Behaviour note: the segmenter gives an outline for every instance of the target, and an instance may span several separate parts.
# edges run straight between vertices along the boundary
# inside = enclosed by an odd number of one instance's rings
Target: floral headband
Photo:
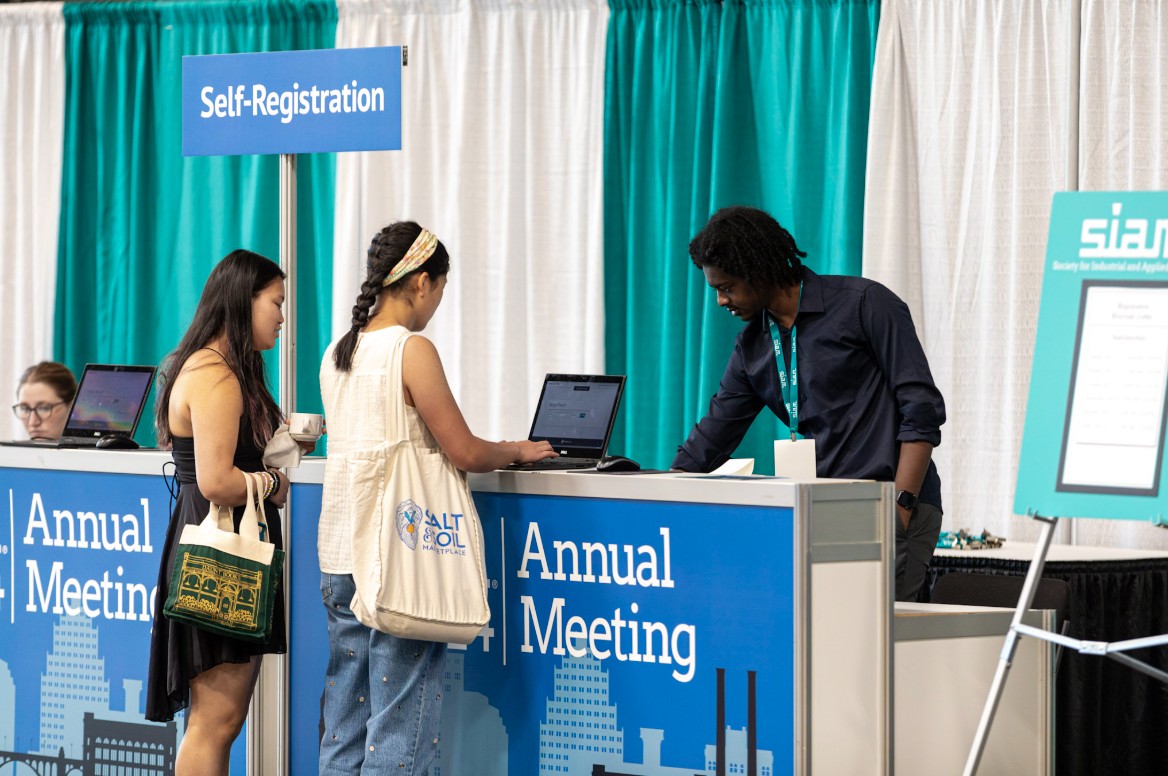
[[[438,243],[437,237],[427,230],[423,228],[404,256],[395,266],[382,283],[382,287],[390,286],[406,275],[416,270],[426,262],[433,254]]]

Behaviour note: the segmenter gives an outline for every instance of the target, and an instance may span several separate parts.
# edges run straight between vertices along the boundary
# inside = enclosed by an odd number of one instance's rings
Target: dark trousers
[[[901,523],[898,512],[896,516],[895,595],[897,601],[916,601],[927,572],[941,529],[942,511],[931,504],[919,503],[912,513],[907,529]]]

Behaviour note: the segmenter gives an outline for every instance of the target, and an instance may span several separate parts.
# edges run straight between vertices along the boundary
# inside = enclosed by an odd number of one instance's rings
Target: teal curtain
[[[66,101],[54,356],[78,371],[87,361],[156,364],[174,347],[191,319],[205,279],[216,262],[236,247],[246,248],[279,260],[279,156],[183,157],[181,150],[181,59],[183,55],[331,48],[335,42],[336,8],[331,0],[228,2],[213,0],[205,2],[66,3]],[[335,159],[324,154],[299,157],[297,167],[298,215],[298,410],[321,412],[317,375],[320,356],[329,340]],[[151,442],[154,435],[147,415],[137,433],[140,441]],[[274,351],[266,356],[274,392],[277,362]]]
[[[606,358],[608,372],[628,375],[625,400],[610,449],[637,459],[645,466],[665,468],[716,390],[741,324],[721,310],[688,256],[688,242],[718,208],[739,203],[763,208],[791,231],[816,273],[854,274],[860,273],[868,114],[879,10],[878,0],[611,0],[606,71],[604,171]],[[773,473],[773,440],[787,429],[765,409],[735,455],[756,458],[756,472]]]

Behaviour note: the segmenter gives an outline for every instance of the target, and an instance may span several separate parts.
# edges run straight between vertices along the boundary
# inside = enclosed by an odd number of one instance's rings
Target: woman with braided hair
[[[473,472],[491,471],[514,462],[532,462],[556,456],[548,442],[491,442],[472,435],[452,395],[434,344],[420,335],[441,302],[450,264],[448,252],[432,233],[409,221],[393,223],[376,234],[368,251],[367,277],[354,305],[350,330],[329,346],[322,360],[320,379],[329,439],[318,540],[322,596],[327,612],[330,650],[324,698],[324,734],[320,748],[319,772],[322,776],[361,773],[425,774],[436,753],[446,644],[399,638],[367,627],[356,620],[349,606],[355,594],[346,453],[384,442],[387,414],[404,406],[413,445],[446,455],[457,468]],[[401,384],[391,384],[387,365],[397,352],[401,359]]]

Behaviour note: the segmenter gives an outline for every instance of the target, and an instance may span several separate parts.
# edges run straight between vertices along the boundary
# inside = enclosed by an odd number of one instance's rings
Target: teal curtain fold
[[[66,101],[54,356],[78,371],[86,362],[158,363],[174,346],[190,321],[205,279],[216,262],[234,248],[247,248],[279,260],[279,156],[183,157],[181,150],[181,58],[186,55],[331,48],[335,42],[336,6],[327,0],[244,2],[203,2],[66,3],[64,9],[66,24]],[[297,410],[320,412],[318,357],[329,341],[335,157],[331,154],[300,156],[297,165],[298,215],[298,337]],[[145,416],[137,438],[149,443],[154,435]],[[277,388],[275,351],[267,355],[272,388]]]
[[[765,209],[791,231],[816,273],[860,274],[864,184],[870,91],[879,13],[877,0],[612,0],[607,46],[604,163],[606,361],[608,372],[629,375],[625,401],[610,448],[656,468],[666,467],[715,392],[741,324],[719,308],[688,256],[688,242],[718,208],[739,203]],[[756,472],[773,473],[773,440],[787,429],[765,409],[735,455],[756,458]]]

